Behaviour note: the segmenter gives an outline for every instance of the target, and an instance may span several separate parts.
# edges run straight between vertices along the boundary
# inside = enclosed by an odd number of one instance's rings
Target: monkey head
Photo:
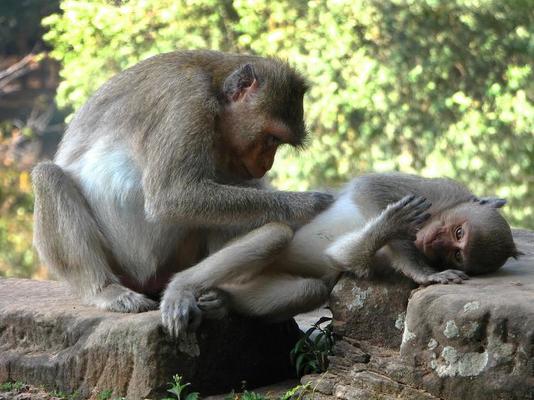
[[[271,169],[278,147],[284,143],[297,147],[302,145],[306,136],[306,130],[303,118],[303,97],[307,87],[303,78],[288,65],[278,60],[269,60],[259,59],[251,63],[245,64],[234,71],[224,80],[222,91],[222,106],[216,122],[220,140],[218,152],[220,166],[229,174],[241,179],[257,179],[263,177],[267,171]]]
[[[506,221],[496,209],[504,205],[504,201],[483,202],[478,201],[470,203],[463,203],[455,207],[448,209],[433,217],[418,231],[415,245],[425,256],[432,266],[441,269],[458,269],[472,275],[494,272],[502,266],[510,256],[515,258],[520,255],[515,246],[510,227]]]

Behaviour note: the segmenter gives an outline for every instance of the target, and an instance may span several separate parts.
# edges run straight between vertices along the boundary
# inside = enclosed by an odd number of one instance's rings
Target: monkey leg
[[[260,317],[275,322],[290,318],[299,313],[310,311],[319,307],[326,302],[333,285],[327,281],[315,278],[305,278],[293,275],[280,273],[264,273],[245,283],[224,285],[220,288],[227,293],[230,309],[240,314],[249,316]]]
[[[325,250],[325,255],[330,264],[336,269],[353,271],[357,276],[366,277],[370,274],[370,267],[376,252],[393,239],[399,238],[415,240],[415,234],[418,227],[431,216],[424,213],[431,205],[424,197],[407,196],[399,201],[390,205],[375,218],[368,222],[363,229],[341,236]]]
[[[109,254],[105,248],[106,241],[92,215],[86,200],[72,179],[58,166],[50,162],[45,162],[37,165],[32,172],[32,176],[35,198],[34,223],[34,244],[41,259],[47,265],[61,278],[67,281],[72,288],[81,296],[84,302],[107,310],[121,312],[138,312],[157,308],[157,303],[121,285],[109,266]]]
[[[289,242],[293,236],[293,232],[288,226],[278,223],[271,223],[261,227],[234,241],[222,249],[208,257],[196,265],[175,275],[166,290],[160,306],[163,324],[172,336],[180,336],[187,331],[194,331],[201,322],[202,313],[197,300],[201,292],[217,287],[226,282],[245,279],[251,279],[260,273]]]

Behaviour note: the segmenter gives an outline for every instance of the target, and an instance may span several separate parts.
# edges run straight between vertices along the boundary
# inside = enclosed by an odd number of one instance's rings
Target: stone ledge
[[[172,375],[178,374],[204,395],[240,389],[244,380],[250,388],[283,380],[293,376],[293,369],[289,364],[289,352],[300,334],[295,321],[269,325],[253,320],[234,317],[223,321],[205,321],[197,334],[198,343],[186,344],[172,340],[161,328],[159,311],[136,314],[124,314],[101,311],[92,307],[83,306],[71,295],[63,284],[58,282],[15,279],[0,279],[0,383],[9,380],[19,381],[69,393],[77,390],[84,398],[103,390],[114,389],[113,396],[125,396],[129,399],[156,398],[164,394]]]
[[[316,387],[317,399],[384,399],[405,398],[409,399],[534,400],[534,231],[513,230],[518,249],[526,254],[518,260],[509,260],[505,266],[494,274],[472,278],[461,285],[435,285],[414,290],[403,280],[399,286],[387,281],[357,281],[344,277],[335,288],[331,303],[335,330],[344,338],[336,344],[328,373],[324,375],[303,377],[303,382],[309,382]]]

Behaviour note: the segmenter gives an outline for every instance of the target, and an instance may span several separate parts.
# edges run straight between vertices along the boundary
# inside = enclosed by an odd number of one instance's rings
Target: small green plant
[[[182,383],[182,377],[177,374],[173,376],[173,382],[169,383],[170,387],[167,391],[176,397],[161,399],[164,400],[199,400],[199,392],[193,392],[188,394],[184,397],[182,397],[182,393],[186,387],[190,385],[190,383]]]
[[[253,392],[248,391],[244,389],[242,393],[238,393],[232,392],[225,397],[224,400],[283,400],[300,399],[303,394],[308,393],[309,383],[305,385],[300,385],[296,386],[277,398],[266,396]]]
[[[110,400],[112,396],[113,391],[109,389],[106,389],[97,394],[97,399],[100,400]]]
[[[15,382],[7,382],[0,384],[0,391],[6,391],[21,390],[24,386],[25,384],[21,382],[17,381]]]
[[[260,394],[254,392],[250,392],[246,390],[245,389],[242,393],[238,393],[232,392],[225,397],[224,400],[268,400],[270,399]]]
[[[290,353],[291,361],[294,366],[299,377],[310,373],[320,373],[326,371],[328,364],[328,356],[332,354],[332,349],[335,342],[335,337],[332,329],[331,318],[327,317],[322,317],[314,324],[296,344]]]
[[[310,382],[309,382],[304,385],[298,385],[293,388],[289,390],[281,396],[280,396],[279,400],[301,399],[302,395],[309,393],[310,386]]]

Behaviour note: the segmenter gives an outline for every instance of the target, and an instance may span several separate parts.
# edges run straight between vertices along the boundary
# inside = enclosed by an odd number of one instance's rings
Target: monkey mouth
[[[246,163],[243,163],[243,168],[247,177],[247,179],[259,179],[263,177],[265,175],[267,171],[264,169],[251,167],[246,165]]]
[[[437,257],[436,252],[434,248],[434,244],[436,240],[440,235],[440,231],[439,227],[436,227],[435,229],[431,231],[424,235],[422,239],[422,246],[423,252],[428,258],[432,259],[436,259]]]

